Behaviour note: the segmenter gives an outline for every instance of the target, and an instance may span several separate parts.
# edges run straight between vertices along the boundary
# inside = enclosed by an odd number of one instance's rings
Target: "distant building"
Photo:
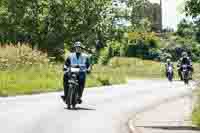
[[[153,30],[158,31],[162,31],[162,12],[160,4],[154,3],[152,3],[151,5],[152,11],[153,9],[152,16],[152,26]]]

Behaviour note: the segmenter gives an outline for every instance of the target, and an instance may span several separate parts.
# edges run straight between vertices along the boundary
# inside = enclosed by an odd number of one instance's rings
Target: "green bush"
[[[107,64],[110,58],[115,57],[138,57],[144,59],[158,59],[159,57],[160,52],[159,48],[161,47],[160,44],[159,38],[157,37],[155,33],[149,32],[143,32],[145,33],[139,32],[131,32],[126,34],[126,37],[123,38],[119,41],[114,40],[110,41],[107,42],[107,47],[106,47],[101,51],[99,59],[99,63],[102,64]]]
[[[165,62],[167,58],[172,58],[172,55],[169,53],[165,52],[161,52],[159,55],[159,60],[163,62]]]
[[[99,60],[98,60],[100,64],[106,65],[111,57],[110,54],[110,47],[107,47],[101,50]]]
[[[120,42],[116,41],[111,41],[106,44],[111,48],[110,53],[111,51],[110,55],[111,53],[111,57],[118,56],[120,56],[120,49],[122,45]]]
[[[155,33],[146,32],[142,33],[138,32],[132,32],[127,34],[129,35],[129,42],[130,42],[128,46],[127,45],[127,50],[126,55],[129,57],[137,57],[145,59],[155,59],[159,57],[159,49],[160,45],[159,43],[159,39],[155,34]]]
[[[125,56],[126,54],[126,45],[124,43],[116,41],[108,41],[107,43],[107,47],[105,47],[105,48],[101,50],[100,54],[99,61],[100,64],[104,64],[104,65],[108,63],[108,62],[112,57],[121,56]]]
[[[159,56],[162,56],[166,54],[170,54],[173,60],[176,61],[180,58],[183,51],[187,51],[189,55],[190,57],[191,55],[192,60],[198,62],[200,59],[200,44],[193,39],[184,38],[177,36],[170,36],[169,38],[162,42],[163,44],[163,49],[161,51],[161,55]]]

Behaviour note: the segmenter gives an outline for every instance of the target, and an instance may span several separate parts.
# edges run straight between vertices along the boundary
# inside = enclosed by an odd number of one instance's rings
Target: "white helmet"
[[[186,58],[188,56],[187,52],[182,52],[182,57]]]
[[[169,63],[170,61],[171,63],[171,59],[169,58],[165,61]]]
[[[81,44],[83,44],[79,41],[78,41],[74,43],[74,47],[81,47]]]

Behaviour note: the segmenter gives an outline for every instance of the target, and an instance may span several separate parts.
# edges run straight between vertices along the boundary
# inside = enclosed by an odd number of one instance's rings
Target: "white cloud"
[[[161,1],[159,0],[149,0],[150,2],[155,3],[159,3]]]

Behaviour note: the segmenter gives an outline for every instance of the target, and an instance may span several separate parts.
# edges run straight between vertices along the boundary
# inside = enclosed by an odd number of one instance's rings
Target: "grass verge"
[[[46,56],[40,53],[36,54],[30,54],[30,48],[24,47],[20,52],[11,52],[16,54],[12,56],[9,52],[9,59],[5,52],[5,54],[1,56],[0,61],[5,62],[0,70],[0,96],[8,96],[25,94],[29,94],[54,91],[59,91],[63,89],[62,80],[63,74],[62,70],[63,64],[53,64],[47,61],[43,63],[43,60],[48,60]],[[155,78],[156,79],[165,78],[164,64],[155,61],[143,60],[136,58],[121,58],[118,57],[111,59],[107,66],[99,65],[94,65],[92,72],[88,76],[86,84],[86,87],[93,87],[107,85],[119,84],[126,83],[127,79],[144,78],[151,79]],[[37,62],[37,56],[40,56],[41,59],[40,62]],[[12,47],[13,51],[20,48]],[[16,60],[15,56],[18,56],[20,60]],[[23,55],[23,51],[26,51]],[[177,75],[175,72],[175,78]],[[20,53],[20,55],[17,54]]]
[[[197,88],[194,93],[195,97],[197,96],[197,99],[195,99],[194,105],[195,103],[194,108],[192,114],[192,120],[193,124],[200,127],[200,66],[199,64],[195,64],[195,68],[196,68],[195,70],[194,79],[196,79],[197,83],[198,81]]]
[[[197,86],[197,88],[193,95],[195,95],[195,98],[193,103],[194,103],[193,107],[194,106],[192,113],[192,123],[197,126],[200,127],[200,81]]]
[[[26,65],[14,68],[4,69],[6,70],[0,70],[0,96],[7,96],[25,94],[39,93],[43,92],[56,91],[62,90],[62,78],[63,74],[62,69],[62,64],[53,65],[46,63],[47,64],[31,65]],[[127,79],[134,78],[163,78],[164,74],[163,65],[158,62],[148,61],[143,60],[135,58],[113,58],[107,66],[98,65],[94,65],[92,72],[88,76],[86,84],[87,87],[93,87],[106,85],[121,84],[126,83]]]

